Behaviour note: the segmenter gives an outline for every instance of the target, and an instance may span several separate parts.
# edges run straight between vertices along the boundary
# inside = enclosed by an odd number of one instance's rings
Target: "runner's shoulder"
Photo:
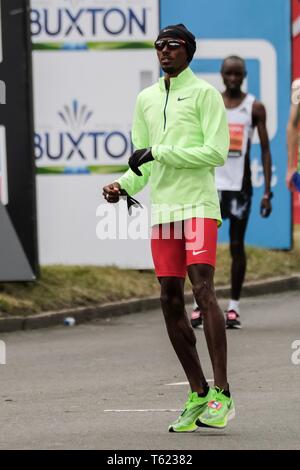
[[[220,91],[208,82],[202,78],[196,77],[195,84],[195,86],[198,92],[198,96],[201,98],[210,97],[218,99],[218,100],[223,102],[223,99],[221,94]]]
[[[141,91],[138,94],[136,99],[144,101],[143,100],[153,96],[155,93],[159,92],[159,87],[158,83],[156,83],[152,85],[145,88]]]
[[[254,99],[252,107],[252,113],[254,117],[264,117],[266,114],[266,109],[264,104],[260,101],[256,99]]]

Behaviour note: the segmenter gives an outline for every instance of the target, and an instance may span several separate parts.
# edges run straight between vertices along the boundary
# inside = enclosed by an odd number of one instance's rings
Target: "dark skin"
[[[266,111],[264,106],[260,101],[255,101],[253,105],[252,114],[252,118],[253,126],[257,128],[261,147],[261,155],[265,180],[265,188],[264,197],[261,202],[262,206],[271,211],[271,201],[266,198],[270,196],[271,170],[271,157],[269,141],[266,125]],[[234,59],[229,59],[224,62],[221,72],[224,84],[226,88],[222,95],[224,102],[226,108],[234,108],[240,105],[243,100],[245,99],[246,95],[241,89],[244,80],[247,74],[242,61]],[[250,151],[250,145],[247,150]]]
[[[296,189],[294,184],[292,180],[292,177],[295,171],[297,171],[297,164],[295,160],[295,156],[297,151],[298,145],[299,135],[300,111],[300,104],[291,104],[289,122],[288,120],[287,133],[288,155],[288,168],[286,178],[286,182],[287,186],[290,191],[295,191]]]
[[[244,238],[246,230],[247,221],[241,220],[230,220],[230,248],[232,260],[231,275],[231,298],[234,300],[239,300],[246,270],[246,256],[244,246]],[[266,126],[266,111],[264,106],[260,101],[255,101],[252,110],[252,119],[253,127],[257,127],[261,148],[261,155],[263,167],[265,183],[265,190],[264,195],[261,201],[261,208],[265,210],[268,217],[272,209],[270,197],[271,169],[271,157],[268,134]],[[243,61],[236,59],[228,59],[224,61],[221,72],[224,84],[226,88],[222,95],[224,102],[226,108],[231,109],[240,105],[247,95],[241,90],[242,84],[247,74]],[[248,144],[247,155],[249,155],[251,143],[249,140]]]
[[[170,78],[178,76],[182,71],[188,67],[187,55],[185,47],[183,46],[178,49],[174,50],[169,49],[167,44],[161,51],[157,50],[157,56],[160,63],[161,67],[164,72],[164,78],[166,83],[169,84]],[[173,38],[163,38],[167,40]]]
[[[196,346],[196,337],[185,309],[184,296],[184,279],[175,277],[159,277],[161,288],[161,304],[169,337],[175,351],[188,379],[192,391],[202,393],[206,390],[207,383],[200,362]],[[224,390],[228,390],[227,373],[227,347],[224,317],[217,303],[214,287],[214,268],[206,264],[195,264],[188,267],[188,274],[192,284],[195,298],[203,313],[203,321],[206,340],[214,374],[214,384]],[[161,66],[165,74],[166,87],[168,87],[171,78],[180,74],[188,65],[186,50],[184,46],[176,50],[169,50],[167,46],[161,51],[156,51]],[[118,202],[120,193],[120,186],[117,182],[103,187],[103,194],[107,201],[113,203]]]

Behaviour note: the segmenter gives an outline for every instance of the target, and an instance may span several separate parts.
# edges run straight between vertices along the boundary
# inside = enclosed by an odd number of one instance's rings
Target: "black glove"
[[[135,199],[128,194],[126,190],[122,189],[120,191],[121,196],[126,196],[127,206],[129,215],[132,215],[132,206],[134,207],[138,207],[143,208],[143,206]]]
[[[143,176],[140,170],[139,169],[140,166],[150,161],[154,160],[154,159],[151,152],[151,148],[147,148],[149,149],[144,149],[136,150],[129,159],[129,166],[134,173],[139,176]]]

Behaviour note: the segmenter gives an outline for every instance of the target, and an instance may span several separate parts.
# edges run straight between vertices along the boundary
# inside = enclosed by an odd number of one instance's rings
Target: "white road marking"
[[[111,413],[140,412],[180,412],[183,410],[181,409],[107,409],[103,411],[106,413],[112,412]],[[189,382],[176,382],[178,383],[174,383],[164,384],[167,385],[173,386],[180,385],[189,385]],[[213,379],[208,379],[207,382],[213,382]]]
[[[178,382],[176,383],[170,383],[164,385],[169,386],[189,385],[189,382]],[[212,382],[215,380],[211,379],[208,379],[207,382]]]

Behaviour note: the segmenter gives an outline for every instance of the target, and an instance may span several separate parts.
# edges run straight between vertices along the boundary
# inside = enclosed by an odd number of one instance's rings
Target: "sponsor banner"
[[[293,47],[293,79],[300,78],[300,0],[292,0],[292,25]]]
[[[31,81],[31,50],[29,26],[29,2],[25,0],[7,0],[0,3],[0,167],[0,281],[20,281],[35,280],[38,270],[35,197],[35,176],[33,142],[32,98]]]
[[[166,25],[181,22],[187,25],[198,38],[197,50],[191,65],[192,69],[201,77],[209,81],[219,89],[223,89],[220,73],[221,62],[227,55],[239,55],[245,59],[248,73],[243,89],[250,92],[265,104],[268,117],[267,123],[271,143],[272,159],[272,189],[274,193],[273,211],[269,219],[260,218],[260,203],[264,189],[264,180],[258,136],[255,132],[251,155],[252,178],[254,191],[251,214],[246,239],[248,243],[262,247],[287,249],[291,247],[291,224],[290,195],[285,185],[286,161],[282,156],[286,154],[286,125],[289,113],[290,67],[290,3],[285,0],[246,0],[227,0],[226,2],[206,0],[190,0],[188,10],[182,0],[172,0],[172,9],[169,0],[161,0],[161,24]],[[219,241],[228,243],[228,222],[224,222],[219,234]],[[272,10],[272,21],[266,23],[265,18],[270,16]]]
[[[113,56],[107,53],[94,51],[70,53],[44,52],[34,52],[35,96],[35,113],[36,119],[34,145],[36,162],[38,173],[67,174],[112,173],[121,172],[127,168],[128,159],[133,150],[131,139],[131,121],[137,94],[146,84],[150,84],[157,79],[158,72],[156,55],[151,51],[131,51],[124,52],[115,51]],[[121,80],[118,74],[118,69],[122,70]]]
[[[136,97],[140,90],[153,83],[159,78],[159,67],[153,45],[159,28],[158,1],[117,0],[49,1],[35,0],[31,2],[31,10],[39,10],[30,18],[37,18],[43,26],[40,31],[36,22],[31,22],[32,38],[35,50],[33,56],[35,119],[34,151],[38,176],[38,209],[40,258],[42,264],[113,264],[124,267],[152,268],[148,240],[98,240],[96,233],[97,220],[96,212],[99,204],[107,205],[102,198],[102,186],[115,180],[128,168],[127,163],[133,149],[131,141],[131,124]],[[144,205],[148,206],[148,190],[138,197]],[[128,217],[126,205],[121,205],[126,221]],[[70,30],[70,16],[76,18]],[[124,13],[127,23],[119,23]],[[137,259],[132,253],[140,254]]]
[[[293,80],[300,78],[300,0],[292,0],[292,25],[293,47]],[[294,224],[300,224],[300,193],[294,191],[293,196],[293,220]],[[298,158],[298,155],[295,157]]]
[[[5,128],[4,126],[0,126],[0,201],[3,205],[7,205],[8,203],[8,191],[7,170],[7,164],[6,141],[6,137]]]
[[[5,126],[0,126],[0,202],[5,206],[8,202],[8,198],[7,177],[7,166],[6,143]],[[3,60],[2,47],[2,24],[1,5],[0,1],[0,64]],[[0,104],[5,104],[5,90],[6,86],[4,81],[0,80],[0,90],[1,94],[0,99]]]
[[[145,47],[145,42],[149,47],[156,35],[158,26],[158,1],[154,0],[53,0],[31,0],[31,24],[32,38],[35,48],[75,49],[131,47],[133,42],[135,48]]]
[[[3,59],[2,42],[2,20],[1,5],[1,1],[0,3],[0,63],[1,63]]]
[[[126,202],[122,201],[117,204],[107,204],[102,197],[102,187],[118,178],[120,174],[109,175],[103,174],[95,174],[87,175],[73,174],[72,176],[62,175],[58,177],[51,175],[39,176],[37,180],[39,232],[40,255],[42,264],[63,264],[96,265],[125,267],[137,269],[153,268],[149,238],[149,210],[147,210],[149,197],[149,188],[135,196],[144,207],[129,217]]]

